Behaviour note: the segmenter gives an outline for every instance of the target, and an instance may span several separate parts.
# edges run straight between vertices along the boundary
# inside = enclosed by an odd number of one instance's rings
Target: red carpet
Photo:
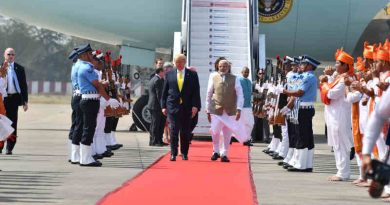
[[[231,147],[229,155],[231,163],[223,163],[219,161],[211,161],[212,147],[211,142],[195,142],[190,146],[189,161],[183,161],[178,155],[176,163],[169,161],[170,153],[167,154],[150,167],[140,174],[127,182],[116,190],[108,194],[97,203],[100,204],[114,205],[123,204],[152,205],[160,204],[165,205],[222,205],[249,205],[258,204],[254,187],[248,158],[249,154],[249,148],[238,143],[234,143]]]

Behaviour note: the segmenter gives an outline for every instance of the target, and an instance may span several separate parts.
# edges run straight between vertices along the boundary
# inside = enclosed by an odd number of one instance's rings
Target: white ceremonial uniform
[[[268,146],[269,150],[273,152],[277,152],[277,150],[281,141],[273,135],[270,143]],[[268,93],[276,93],[277,90],[275,85],[271,84],[269,84],[268,87]],[[267,118],[271,115],[273,115],[273,110],[268,110],[267,113]]]
[[[228,154],[230,144],[231,136],[232,135],[228,133],[233,133],[236,139],[241,143],[243,143],[249,140],[250,136],[246,136],[245,126],[239,126],[239,123],[235,120],[236,116],[229,116],[224,110],[222,116],[211,114],[211,129],[210,129],[213,141],[213,151],[220,154],[222,156],[227,156]],[[206,109],[211,110],[210,107],[212,103],[212,99],[214,92],[213,77],[220,74],[216,72],[211,74],[210,75],[207,90],[206,105]],[[237,109],[242,110],[243,105],[244,101],[242,89],[239,79],[236,77],[235,81],[236,103]],[[220,147],[221,130],[223,134],[223,141]],[[223,82],[225,76],[222,76]]]
[[[281,131],[282,139],[278,146],[277,150],[275,151],[279,154],[278,155],[284,158],[287,156],[289,149],[289,138],[288,133],[287,122],[285,119],[285,125],[281,125]],[[277,87],[277,93],[278,95],[283,92],[284,86],[280,84]]]
[[[104,115],[104,110],[106,107],[105,99],[103,97],[99,97],[101,98],[99,111],[97,117],[97,122],[94,136],[92,145],[93,155],[98,154],[103,154],[107,150],[106,146],[107,144],[106,142],[104,130],[105,126],[106,118]],[[95,70],[95,71],[98,75],[100,81],[102,78],[102,72],[100,71]]]
[[[335,156],[336,166],[338,170],[336,176],[337,176],[343,179],[349,179],[350,175],[350,151],[353,146],[351,116],[351,103],[347,101],[345,96],[346,92],[346,87],[342,79],[339,83],[329,90],[327,97],[332,100],[328,108],[327,118],[328,140],[328,145],[333,147]]]

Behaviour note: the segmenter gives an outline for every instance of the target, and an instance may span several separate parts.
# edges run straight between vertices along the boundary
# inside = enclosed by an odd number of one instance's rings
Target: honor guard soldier
[[[314,141],[312,125],[312,119],[315,113],[314,106],[314,102],[316,101],[317,87],[317,79],[314,73],[314,71],[320,63],[316,60],[310,56],[304,55],[301,61],[300,67],[303,71],[302,76],[303,76],[302,83],[296,91],[290,91],[284,90],[284,93],[291,96],[299,97],[299,109],[298,113],[299,133],[297,137],[296,146],[296,160],[292,166],[288,168],[288,172],[289,171],[312,172],[313,165],[314,151]]]
[[[78,52],[79,57],[78,66],[79,67],[78,74],[78,81],[80,89],[81,95],[80,107],[83,114],[83,131],[82,136],[80,140],[80,165],[83,166],[94,166],[94,167],[103,165],[99,161],[95,161],[92,155],[92,150],[91,145],[95,131],[97,121],[96,120],[100,105],[100,96],[102,96],[111,107],[118,107],[119,105],[117,101],[111,100],[100,83],[98,76],[94,69],[93,65],[90,63],[93,57],[92,53],[92,49],[89,44],[84,46],[79,47]]]
[[[77,47],[73,49],[68,58],[74,62],[71,71],[72,93],[71,106],[72,110],[71,121],[71,126],[69,134],[69,162],[77,163],[79,162],[79,158],[78,151],[76,152],[79,148],[76,147],[79,145],[73,145],[72,141],[73,137],[73,135],[77,135],[81,136],[82,126],[82,121],[81,117],[82,117],[81,111],[79,107],[79,103],[81,99],[81,95],[77,79],[78,66],[76,66],[78,55],[77,56],[78,47]],[[72,154],[72,153],[76,154],[77,152],[77,156]],[[73,161],[72,159],[72,155],[73,156]],[[74,152],[71,151],[74,150]]]

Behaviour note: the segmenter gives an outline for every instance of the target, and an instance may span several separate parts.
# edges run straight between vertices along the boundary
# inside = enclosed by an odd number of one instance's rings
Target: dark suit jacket
[[[163,79],[156,75],[155,74],[149,82],[148,94],[149,93],[148,105],[147,105],[150,110],[157,110],[161,111],[161,107],[160,103],[162,95],[163,87],[164,83],[164,79]]]
[[[177,70],[175,69],[166,73],[161,103],[161,108],[167,108],[169,114],[174,114],[178,112],[181,106],[183,107],[184,111],[191,113],[192,107],[197,107],[199,111],[201,109],[200,92],[199,81],[197,73],[185,68],[185,73],[183,86],[181,93],[179,90],[177,80]],[[182,105],[180,105],[180,97],[182,100]]]
[[[19,106],[24,105],[28,102],[28,90],[26,78],[25,71],[24,67],[20,65],[15,62],[14,64],[14,68],[19,84],[21,91],[20,95],[20,99],[18,103]]]

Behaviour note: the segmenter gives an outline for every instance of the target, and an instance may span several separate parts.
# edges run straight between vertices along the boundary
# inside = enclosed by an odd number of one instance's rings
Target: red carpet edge
[[[101,199],[96,203],[98,205],[103,203],[110,195],[114,194],[119,191],[123,188],[128,185],[133,181],[141,176],[148,170],[153,166],[162,160],[166,155],[170,154],[170,150],[169,152],[161,156],[154,162],[148,166],[143,170],[135,176],[122,184],[121,186],[110,192],[109,192]]]

